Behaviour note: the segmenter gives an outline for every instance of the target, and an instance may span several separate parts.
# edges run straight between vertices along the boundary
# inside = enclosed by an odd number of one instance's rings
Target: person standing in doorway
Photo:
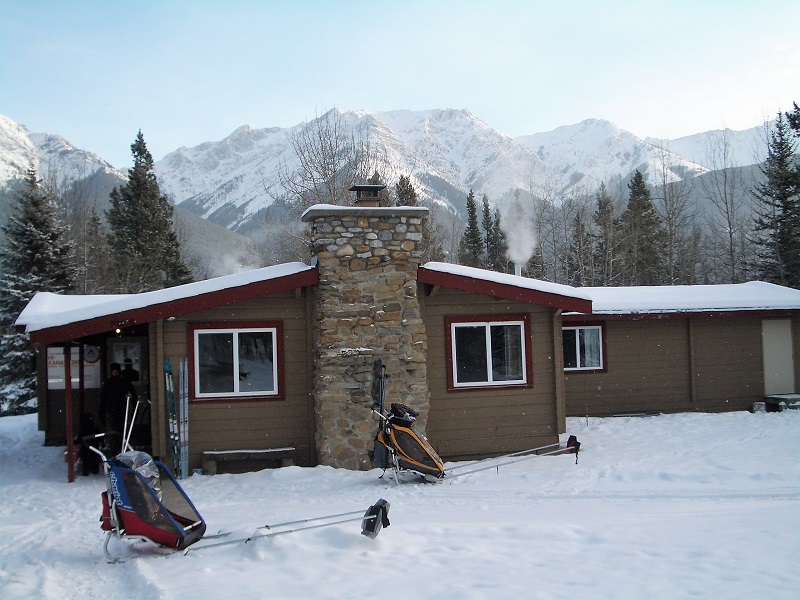
[[[120,445],[125,428],[125,417],[129,395],[131,400],[130,411],[134,407],[137,400],[137,394],[131,382],[122,377],[120,364],[115,362],[110,365],[111,375],[104,384],[101,391],[101,417],[106,430],[106,441],[108,448],[115,451]]]

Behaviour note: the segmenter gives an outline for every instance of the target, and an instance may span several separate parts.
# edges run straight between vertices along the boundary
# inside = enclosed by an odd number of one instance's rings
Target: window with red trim
[[[282,381],[282,328],[280,323],[247,324],[227,323],[190,325],[190,340],[193,356],[192,380],[194,399],[279,397]]]
[[[604,369],[603,340],[603,328],[599,324],[589,326],[566,326],[562,328],[562,334],[564,369],[568,371],[600,371]]]
[[[506,386],[527,386],[531,384],[530,365],[530,324],[527,315],[516,316],[494,316],[484,319],[477,317],[452,317],[446,319],[448,334],[448,382],[451,389]]]

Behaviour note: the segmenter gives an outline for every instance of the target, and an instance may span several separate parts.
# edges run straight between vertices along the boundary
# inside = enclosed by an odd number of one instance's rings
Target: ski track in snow
[[[290,467],[238,475],[194,476],[180,483],[207,522],[209,535],[221,530],[247,537],[259,526],[365,509],[383,496],[391,503],[390,525],[373,541],[359,534],[359,521],[187,554],[160,555],[146,544],[112,540],[109,548],[114,555],[136,558],[113,565],[104,560],[99,522],[102,476],[80,477],[68,485],[61,448],[43,447],[35,416],[0,418],[0,598],[88,598],[181,599],[187,597],[220,598],[304,598],[511,598],[796,598],[800,577],[794,563],[800,549],[800,412],[778,413],[679,414],[644,418],[568,419],[568,428],[583,444],[577,465],[573,455],[538,457],[445,480],[442,484],[395,484],[390,474],[379,480],[380,471],[355,472],[325,467]]]

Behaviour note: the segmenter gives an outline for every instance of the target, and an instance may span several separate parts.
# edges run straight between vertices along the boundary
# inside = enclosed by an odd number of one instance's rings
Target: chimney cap
[[[375,196],[379,192],[387,187],[386,185],[382,184],[354,184],[348,191],[356,191],[358,196],[362,195],[361,192],[372,192]]]
[[[351,191],[355,191],[356,193],[355,205],[365,207],[378,207],[380,201],[379,192],[388,186],[381,184],[357,184],[348,189]]]

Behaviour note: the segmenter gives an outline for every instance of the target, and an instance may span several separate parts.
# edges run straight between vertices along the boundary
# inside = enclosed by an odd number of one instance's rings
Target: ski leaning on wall
[[[184,358],[179,361],[180,376],[179,377],[179,404],[180,422],[179,420],[181,478],[184,479],[188,478],[188,474],[189,425],[189,411],[188,400],[189,396],[188,383],[188,359]]]
[[[171,362],[169,358],[165,358],[164,363],[165,383],[167,414],[173,471],[175,473],[179,473],[180,465],[180,448],[179,425],[176,409],[173,374]]]

